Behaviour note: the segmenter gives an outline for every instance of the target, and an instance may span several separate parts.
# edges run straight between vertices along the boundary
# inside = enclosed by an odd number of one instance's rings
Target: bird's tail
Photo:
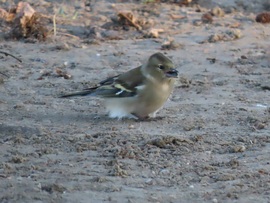
[[[95,88],[88,88],[90,89],[86,89],[82,91],[78,92],[71,93],[59,96],[61,98],[73,97],[78,96],[85,96],[89,95],[88,96],[92,94],[94,92]]]

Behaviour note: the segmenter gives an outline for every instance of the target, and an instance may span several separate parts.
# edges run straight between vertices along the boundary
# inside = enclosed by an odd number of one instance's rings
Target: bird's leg
[[[132,117],[133,115],[136,120],[141,120],[143,117],[136,115],[138,114],[132,113],[131,112]]]

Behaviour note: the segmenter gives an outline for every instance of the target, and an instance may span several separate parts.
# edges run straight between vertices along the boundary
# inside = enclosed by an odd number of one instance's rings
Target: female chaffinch
[[[60,97],[85,96],[97,96],[105,99],[105,104],[111,118],[118,118],[120,119],[125,117],[132,118],[136,118],[142,120],[155,117],[159,109],[161,109],[164,104],[168,99],[173,90],[174,84],[178,76],[178,72],[175,68],[171,60],[161,53],[155,53],[150,57],[146,63],[138,67],[116,76],[108,78],[102,81],[98,85],[83,90],[83,91],[63,95]]]

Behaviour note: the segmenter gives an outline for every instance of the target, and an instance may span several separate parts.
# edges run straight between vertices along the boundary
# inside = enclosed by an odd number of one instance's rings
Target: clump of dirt
[[[256,17],[256,22],[263,23],[270,23],[270,12],[265,12],[258,14]]]

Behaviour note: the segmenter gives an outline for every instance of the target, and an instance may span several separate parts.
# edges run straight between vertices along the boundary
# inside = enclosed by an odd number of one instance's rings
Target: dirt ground
[[[258,0],[198,1],[198,5],[182,5],[170,3],[147,3],[147,1],[70,1],[29,0],[30,5],[37,11],[51,17],[56,14],[56,36],[50,36],[44,41],[29,39],[5,39],[9,28],[7,24],[0,24],[0,49],[22,59],[22,63],[9,56],[0,54],[0,202],[69,202],[211,202],[216,203],[220,202],[265,203],[270,201],[270,24],[256,23],[255,18],[258,13],[270,10],[268,1]],[[108,118],[101,100],[90,97],[63,99],[57,97],[61,94],[78,90],[92,85],[107,77],[112,76],[138,66],[152,54],[160,51],[171,58],[180,74],[179,80],[170,99],[158,114],[164,119],[156,121],[140,122],[130,119],[118,120]],[[140,20],[141,29],[137,29],[129,24],[117,25],[117,12],[129,11]],[[1,8],[8,9],[16,5],[18,1],[0,0]],[[202,15],[217,6],[221,9],[212,10],[213,15],[208,14],[202,19]],[[161,29],[157,36],[152,29]],[[51,29],[53,25],[52,19],[47,26]],[[167,46],[167,41],[174,41]]]

